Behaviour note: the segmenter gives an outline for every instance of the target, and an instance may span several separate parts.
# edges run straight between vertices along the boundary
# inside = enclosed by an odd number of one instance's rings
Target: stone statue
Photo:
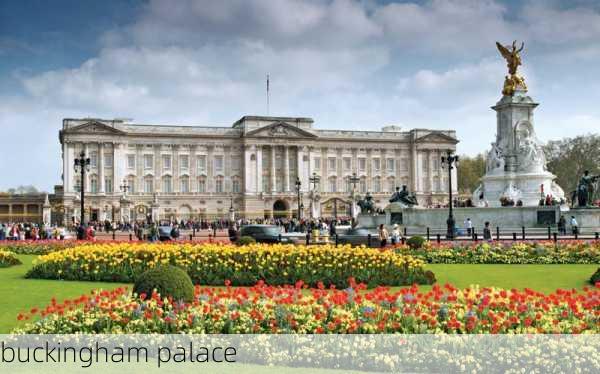
[[[365,198],[358,201],[357,205],[361,208],[361,213],[371,213],[371,214],[375,213],[375,204],[373,200],[373,198],[369,192],[367,192]]]
[[[530,130],[526,127],[519,130],[518,147],[519,164],[521,171],[536,172],[543,172],[545,169],[545,164],[546,162],[544,153],[542,147],[540,146]]]
[[[489,151],[486,162],[486,171],[489,172],[497,170],[503,170],[505,162],[501,148],[494,142],[492,145],[492,149]]]
[[[406,185],[403,185],[401,191],[399,187],[396,187],[396,191],[392,196],[389,201],[390,203],[399,202],[404,204],[410,207],[418,204],[416,197],[414,195],[409,194],[408,190]]]
[[[588,170],[586,170],[580,180],[575,191],[572,196],[574,202],[576,195],[579,208],[580,207],[585,207],[590,205],[593,201],[595,192],[595,188],[594,184],[600,179],[600,175],[594,176],[590,175]]]
[[[520,53],[524,47],[524,42],[519,49],[516,46],[516,40],[512,42],[512,46],[504,46],[497,42],[496,43],[498,49],[507,62],[508,71],[509,75],[506,76],[502,93],[503,95],[512,96],[517,88],[521,88],[526,91],[527,89],[524,79],[517,74],[517,70],[521,63]]]

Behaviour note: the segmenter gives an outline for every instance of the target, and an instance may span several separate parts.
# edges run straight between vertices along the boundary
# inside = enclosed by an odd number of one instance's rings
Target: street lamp
[[[354,219],[356,215],[356,205],[355,198],[356,186],[360,181],[360,179],[355,172],[354,174],[353,172],[352,177],[349,178],[349,183],[352,184],[351,199],[351,213],[352,219]]]
[[[298,205],[298,210],[297,219],[300,220],[301,218],[301,214],[303,206],[302,202],[301,201],[301,182],[298,176],[295,183],[297,193]]]
[[[75,172],[80,172],[81,181],[80,186],[80,224],[83,225],[84,223],[84,210],[85,188],[85,173],[90,170],[90,165],[91,163],[90,158],[85,158],[85,152],[82,151],[77,159],[76,157],[74,161],[74,166]]]
[[[448,171],[448,181],[449,203],[449,213],[447,221],[447,239],[454,239],[455,233],[455,220],[453,216],[453,208],[452,185],[452,171],[456,165],[458,166],[459,159],[459,155],[453,155],[451,150],[448,150],[447,155],[441,157],[442,167],[447,167]]]
[[[233,195],[230,195],[230,200],[229,217],[231,222],[235,221],[235,213],[233,205]]]

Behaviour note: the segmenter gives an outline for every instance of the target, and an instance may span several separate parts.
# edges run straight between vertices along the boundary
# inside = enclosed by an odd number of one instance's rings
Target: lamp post
[[[353,172],[352,177],[349,178],[349,183],[352,184],[351,197],[351,215],[353,219],[355,218],[356,214],[356,202],[355,200],[356,186],[360,181],[360,179],[355,172],[354,174]]]
[[[233,205],[233,195],[230,195],[230,203],[229,214],[229,218],[231,222],[235,221],[235,213]]]
[[[84,210],[85,188],[85,172],[89,171],[91,162],[90,158],[86,158],[85,152],[81,152],[78,158],[75,158],[74,162],[74,166],[75,172],[80,172],[81,181],[80,186],[80,224],[83,225],[85,216]]]
[[[315,218],[314,215],[314,205],[316,201],[316,194],[317,194],[316,190],[317,186],[320,182],[320,177],[315,173],[313,173],[312,177],[309,178],[309,182],[313,185],[313,188],[311,192],[310,207],[310,212],[311,218]]]
[[[447,167],[448,171],[448,181],[449,203],[449,213],[447,221],[447,239],[454,239],[455,233],[455,220],[453,216],[452,178],[452,171],[456,165],[458,166],[459,159],[459,155],[453,155],[451,150],[448,150],[447,155],[441,157],[442,166]]]
[[[299,176],[296,180],[295,184],[297,193],[298,205],[298,210],[297,219],[300,220],[301,218],[301,214],[303,206],[302,202],[301,201],[301,182],[299,178]]]

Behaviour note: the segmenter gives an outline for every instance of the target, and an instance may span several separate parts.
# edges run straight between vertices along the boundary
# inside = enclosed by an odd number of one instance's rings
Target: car
[[[171,226],[159,226],[158,229],[158,239],[161,241],[168,241],[172,240],[171,234],[171,230],[172,230]]]
[[[380,243],[377,232],[373,232],[368,229],[359,227],[357,228],[351,228],[342,233],[341,231],[338,235],[337,242],[339,244],[349,244],[355,246],[363,245],[375,248],[380,247]],[[369,234],[370,236],[370,244],[369,241]]]
[[[283,234],[281,228],[275,225],[247,225],[240,228],[240,237],[247,236],[254,238],[257,242],[262,243],[292,243],[293,239]]]

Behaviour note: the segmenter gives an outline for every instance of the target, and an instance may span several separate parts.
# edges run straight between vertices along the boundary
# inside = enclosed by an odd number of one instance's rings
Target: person
[[[6,229],[5,224],[2,224],[0,227],[0,241],[2,241],[6,239]]]
[[[472,236],[472,229],[473,227],[472,222],[470,218],[467,218],[465,222],[464,223],[466,231],[468,236]]]
[[[148,238],[150,242],[154,242],[157,240],[158,236],[158,230],[155,223],[152,223],[149,230]]]
[[[178,224],[174,224],[171,230],[170,235],[173,240],[178,240],[180,233]]]
[[[384,248],[387,244],[388,239],[389,235],[387,230],[384,225],[385,224],[380,224],[379,229],[379,234],[380,244],[381,248]]]
[[[230,224],[228,230],[228,234],[230,241],[231,242],[233,243],[237,241],[237,234],[236,225],[234,224]]]
[[[490,222],[486,221],[484,224],[483,235],[483,239],[486,240],[491,241],[492,239],[492,237],[490,227]]]
[[[401,235],[400,232],[399,225],[394,223],[391,235],[391,241],[392,245],[393,245],[397,244],[400,240]]]
[[[575,220],[575,216],[571,216],[570,224],[572,229],[572,233],[573,235],[577,235],[578,233],[578,224],[576,218]]]
[[[566,235],[566,220],[564,216],[565,215],[561,215],[558,222],[557,226],[559,234],[564,235]]]

